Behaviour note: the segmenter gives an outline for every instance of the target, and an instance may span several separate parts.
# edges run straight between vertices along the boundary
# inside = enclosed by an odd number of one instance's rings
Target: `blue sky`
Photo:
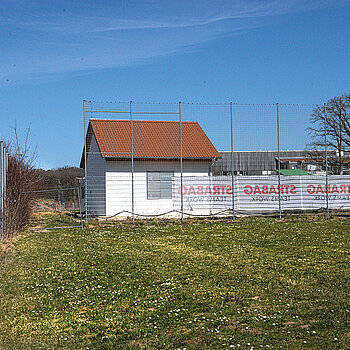
[[[0,5],[0,139],[11,139],[15,122],[21,134],[30,126],[32,144],[37,147],[38,165],[46,169],[66,165],[78,166],[82,150],[82,100],[125,101],[162,101],[269,103],[321,103],[334,96],[349,92],[350,22],[350,2],[342,0],[298,1],[266,0],[194,1],[85,1],[1,0]],[[255,149],[263,147],[256,136],[245,137],[243,128],[236,140],[238,149]],[[210,136],[219,149],[229,148],[228,137],[222,142],[220,131]],[[210,115],[206,125],[217,125],[214,115]],[[240,115],[243,124],[248,122]]]

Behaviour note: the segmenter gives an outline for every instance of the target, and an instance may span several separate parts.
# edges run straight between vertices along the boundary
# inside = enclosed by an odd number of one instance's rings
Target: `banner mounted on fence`
[[[314,210],[326,208],[326,199],[327,191],[324,176],[282,176],[280,186],[278,184],[278,176],[236,176],[234,180],[234,200],[235,210],[239,212],[274,212],[279,210],[279,200],[281,200],[281,210]],[[195,215],[210,215],[225,211],[232,210],[232,180],[230,176],[199,176],[197,177],[183,177],[182,183],[183,205],[184,212]],[[328,176],[328,199],[330,209],[350,209],[350,176]],[[173,183],[173,205],[175,210],[181,210],[181,181],[179,177],[175,177]]]

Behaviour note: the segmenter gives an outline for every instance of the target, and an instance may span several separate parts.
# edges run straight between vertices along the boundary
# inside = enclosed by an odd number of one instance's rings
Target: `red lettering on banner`
[[[203,195],[204,193],[204,187],[202,186],[198,186],[197,189],[197,194],[199,195]]]
[[[244,188],[244,193],[248,195],[252,194],[253,190],[252,186],[248,185],[247,184]]]
[[[260,189],[258,185],[256,185],[254,189],[254,194],[253,192],[254,196],[256,194],[261,194],[261,193]]]
[[[307,186],[307,192],[310,194],[314,194],[315,192],[315,186],[310,184],[310,185]]]
[[[278,194],[278,193],[275,187],[273,186],[275,185],[271,185],[270,187],[269,194]]]
[[[272,194],[279,194],[278,187],[277,187],[273,185],[260,185],[262,186],[256,185],[254,187],[247,184],[244,188],[244,193],[248,195],[254,194],[252,195],[261,194],[265,195]],[[295,185],[287,184],[289,185],[282,185],[280,186],[281,194],[296,194],[297,190]]]
[[[205,195],[212,194],[212,191],[210,186],[206,186],[205,193],[204,192]]]
[[[339,193],[338,188],[336,184],[334,184],[332,188],[331,194],[332,193]]]
[[[220,190],[219,186],[213,186],[213,195],[217,194],[218,196],[220,194]]]
[[[187,189],[186,186],[182,186],[182,193],[185,195],[187,193]],[[178,192],[181,196],[181,185],[178,190]]]
[[[193,186],[190,186],[189,190],[188,191],[188,195],[192,194],[196,194],[196,192]]]
[[[200,185],[196,186],[193,185],[189,186],[182,186],[183,195],[232,195],[233,191],[231,185],[222,185],[206,186]],[[244,185],[243,192],[247,195],[278,195],[278,186],[274,185]],[[341,194],[350,193],[350,184],[328,184],[328,194]],[[307,194],[323,194],[327,193],[327,187],[323,185],[319,184],[309,184],[306,188]],[[297,187],[293,184],[285,184],[280,186],[280,193],[286,195],[291,194],[295,195],[297,192]],[[181,185],[178,188],[178,194],[181,194]]]
[[[289,186],[291,185],[283,185],[286,191],[286,194],[288,194],[289,190]]]
[[[291,188],[290,193],[292,194],[296,194],[296,186],[295,185],[291,185]]]
[[[324,193],[323,189],[321,185],[318,185],[316,190],[316,194],[320,193]]]

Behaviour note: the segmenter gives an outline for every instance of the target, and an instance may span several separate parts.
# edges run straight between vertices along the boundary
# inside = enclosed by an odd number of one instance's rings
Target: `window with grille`
[[[172,199],[172,182],[173,172],[152,172],[148,171],[147,174],[147,199]]]

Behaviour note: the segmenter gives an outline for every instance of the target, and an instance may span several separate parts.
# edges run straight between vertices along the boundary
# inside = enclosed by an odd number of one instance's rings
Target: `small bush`
[[[8,163],[7,184],[5,202],[5,233],[3,238],[9,238],[28,224],[32,214],[32,202],[35,197],[35,192],[30,192],[38,190],[40,181],[37,175],[37,171],[30,160],[26,160],[22,155],[10,155]]]
[[[6,145],[9,152],[8,165],[6,181],[5,205],[4,212],[4,227],[3,234],[1,238],[5,240],[14,236],[18,231],[22,229],[28,224],[32,214],[33,209],[32,202],[36,195],[35,191],[40,188],[40,179],[38,175],[37,170],[34,165],[34,161],[36,157],[36,152],[31,150],[29,142],[30,129],[28,128],[25,133],[25,140],[20,140],[16,124],[13,129],[14,133],[14,139]]]

